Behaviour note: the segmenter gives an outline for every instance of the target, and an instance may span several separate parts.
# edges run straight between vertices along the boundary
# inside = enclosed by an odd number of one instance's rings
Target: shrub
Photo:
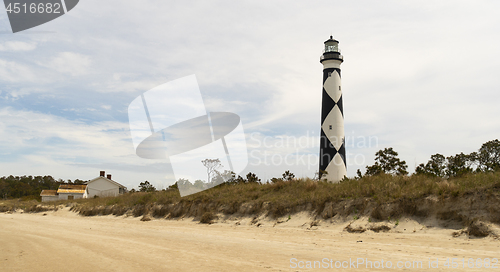
[[[217,216],[212,212],[205,212],[202,216],[200,220],[200,223],[207,224],[212,224],[213,222],[213,220],[217,219]]]

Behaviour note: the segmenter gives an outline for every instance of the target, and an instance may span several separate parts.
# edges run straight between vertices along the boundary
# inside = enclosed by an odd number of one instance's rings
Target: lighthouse
[[[344,178],[347,174],[346,167],[345,137],[344,130],[343,98],[341,84],[341,72],[340,65],[344,62],[338,46],[339,42],[331,36],[328,40],[324,42],[325,48],[320,60],[323,65],[323,78],[322,99],[321,122],[320,154],[319,163],[319,176],[321,180],[326,180],[330,182],[338,182]]]

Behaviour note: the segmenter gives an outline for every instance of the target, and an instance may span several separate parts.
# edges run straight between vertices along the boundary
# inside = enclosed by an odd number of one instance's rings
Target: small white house
[[[41,201],[44,202],[59,200],[59,197],[57,193],[57,190],[42,190],[40,195],[41,197]]]
[[[87,185],[80,185],[66,184],[62,184],[57,191],[57,193],[59,196],[59,200],[70,200],[74,199],[87,198]]]
[[[87,197],[91,198],[96,196],[100,197],[117,196],[126,192],[127,192],[127,188],[112,179],[109,173],[105,178],[105,171],[100,171],[100,176],[84,183],[86,184]]]

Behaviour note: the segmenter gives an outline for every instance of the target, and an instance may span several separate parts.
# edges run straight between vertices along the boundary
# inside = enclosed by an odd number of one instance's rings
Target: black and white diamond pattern
[[[320,148],[320,176],[334,182],[340,181],[346,174],[346,165],[343,110],[342,95],[340,76],[340,69],[334,68],[328,68],[323,70],[323,89],[321,133]]]

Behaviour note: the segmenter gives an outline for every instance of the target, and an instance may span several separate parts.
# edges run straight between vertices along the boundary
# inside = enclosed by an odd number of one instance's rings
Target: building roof
[[[323,42],[326,44],[328,42],[334,42],[338,43],[338,41],[337,40],[332,37],[334,36],[330,36],[330,37],[327,41]]]
[[[59,190],[58,188],[57,193],[81,193],[81,194],[85,193],[85,192],[87,185],[78,185],[66,184],[62,184],[59,186]]]
[[[85,182],[85,184],[89,184],[101,178],[106,180],[107,181],[111,182],[113,184],[117,185],[118,187],[126,189],[126,187],[122,185],[117,182],[112,180],[113,179],[109,179],[106,177],[100,176],[98,177],[97,177],[89,181]]]
[[[42,190],[40,194],[40,196],[57,196],[57,190]]]

